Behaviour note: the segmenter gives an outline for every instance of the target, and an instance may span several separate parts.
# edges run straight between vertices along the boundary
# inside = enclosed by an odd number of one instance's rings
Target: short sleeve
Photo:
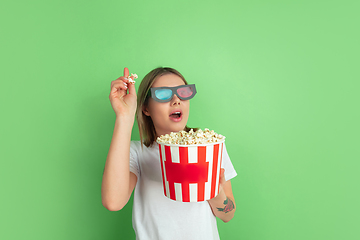
[[[129,168],[130,166],[130,172],[134,173],[137,177],[138,179],[140,176],[139,159],[139,147],[141,148],[140,144],[136,143],[138,142],[131,141],[130,146],[130,163]]]
[[[224,143],[223,153],[222,164],[222,168],[226,169],[225,170],[225,180],[227,181],[237,176],[237,172],[235,170],[228,154],[226,148],[225,144]]]

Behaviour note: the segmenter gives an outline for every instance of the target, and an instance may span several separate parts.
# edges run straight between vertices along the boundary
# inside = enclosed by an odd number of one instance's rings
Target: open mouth
[[[180,111],[175,111],[173,112],[169,115],[169,116],[171,120],[176,121],[180,121],[182,118],[182,112]]]

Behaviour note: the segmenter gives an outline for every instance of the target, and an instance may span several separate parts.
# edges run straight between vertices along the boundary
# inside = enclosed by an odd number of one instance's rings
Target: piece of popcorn
[[[131,73],[131,76],[135,78],[133,79],[137,79],[138,77],[138,75],[136,74]]]
[[[129,83],[133,84],[136,82],[133,80],[138,78],[138,75],[136,74],[131,73],[131,76],[126,79],[129,80]],[[134,78],[131,78],[132,77]]]

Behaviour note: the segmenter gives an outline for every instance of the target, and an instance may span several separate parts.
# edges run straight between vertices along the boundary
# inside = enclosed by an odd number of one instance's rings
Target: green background
[[[274,1],[246,1],[242,0],[206,1],[78,1],[23,1],[1,3],[0,12],[1,27],[0,148],[1,168],[0,239],[135,239],[131,219],[132,200],[121,212],[110,212],[101,205],[101,184],[103,170],[113,131],[115,116],[108,98],[111,81],[121,76],[124,66],[141,77],[157,66],[170,66],[179,70],[190,83],[196,83],[198,94],[191,102],[189,126],[213,129],[227,137],[227,149],[238,174],[232,181],[237,210],[234,218],[228,223],[217,221],[221,239],[269,240],[340,239],[360,239],[359,148],[359,52],[359,1]],[[133,139],[139,139],[138,132],[134,127]]]

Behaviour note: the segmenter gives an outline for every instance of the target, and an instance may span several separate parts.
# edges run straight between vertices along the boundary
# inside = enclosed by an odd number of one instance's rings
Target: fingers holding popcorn
[[[128,68],[124,68],[124,75],[111,82],[111,89],[109,97],[111,103],[116,115],[122,115],[135,114],[136,106],[136,91],[134,83],[133,85],[134,80],[132,79],[137,78],[137,74],[132,74],[129,77],[129,72]]]
[[[111,85],[111,89],[115,88],[113,87],[118,87],[120,89],[124,89],[120,87],[123,85],[126,89],[123,90],[127,90],[128,86],[128,84],[135,84],[134,78],[135,79],[139,78],[138,77],[137,74],[135,74],[131,73],[131,76],[127,76],[127,77],[125,76],[130,74],[128,74],[128,70],[124,70],[124,76],[122,76],[117,79],[113,81],[112,81]],[[126,67],[125,69],[127,69]]]
[[[127,77],[126,79],[127,79],[129,83],[134,84],[135,84],[134,78],[135,79],[139,78],[138,77],[137,74],[135,74],[131,73],[131,76]]]
[[[125,67],[124,70],[124,75],[119,78],[117,78],[127,83],[135,83],[134,79],[137,79],[138,78],[137,74],[130,73],[132,74],[129,77],[129,72],[128,68]]]

